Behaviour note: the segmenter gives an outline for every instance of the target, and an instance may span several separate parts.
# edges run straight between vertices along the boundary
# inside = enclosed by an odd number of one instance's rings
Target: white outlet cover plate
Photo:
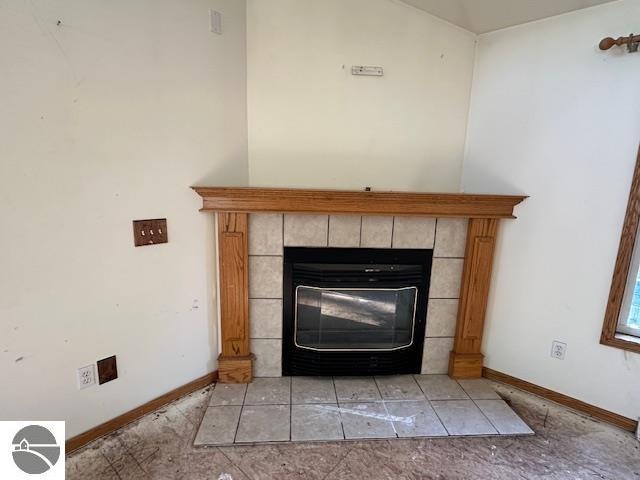
[[[557,359],[564,360],[566,353],[567,344],[562,342],[557,341],[553,341],[552,345],[551,356],[552,357]]]
[[[222,16],[220,12],[212,9],[210,11],[210,31],[217,34],[222,35]]]
[[[78,369],[77,374],[77,379],[78,387],[80,390],[88,388],[93,386],[96,384],[96,380],[95,365],[88,365]]]

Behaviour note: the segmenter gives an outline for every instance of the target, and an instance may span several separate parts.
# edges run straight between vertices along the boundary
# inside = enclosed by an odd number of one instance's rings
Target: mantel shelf
[[[522,202],[527,196],[506,195],[398,192],[294,189],[245,187],[191,187],[204,199],[201,211],[254,213],[263,212],[325,214],[400,215],[415,216],[483,218],[515,218],[513,211],[515,206]]]

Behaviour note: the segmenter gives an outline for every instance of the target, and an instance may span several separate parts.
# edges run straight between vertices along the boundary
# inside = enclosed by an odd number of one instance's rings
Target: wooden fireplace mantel
[[[394,215],[444,217],[485,218],[515,218],[513,212],[514,207],[524,200],[527,196],[435,193],[327,190],[242,187],[191,187],[204,199],[201,211],[222,212],[261,212],[327,214]]]
[[[381,215],[408,216],[453,217],[469,218],[465,255],[454,344],[449,361],[449,376],[456,378],[478,378],[482,376],[483,358],[481,346],[499,219],[515,218],[513,210],[527,196],[353,191],[238,187],[192,187],[204,199],[201,211],[217,213],[222,352],[219,357],[219,381],[230,383],[246,383],[252,380],[253,356],[250,351],[248,301],[248,214],[261,212],[282,213]]]

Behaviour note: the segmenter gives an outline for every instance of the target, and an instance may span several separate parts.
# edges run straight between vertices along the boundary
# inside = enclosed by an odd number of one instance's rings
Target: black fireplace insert
[[[283,345],[283,375],[382,375],[419,373],[421,368],[428,294],[432,257],[432,250],[415,249],[323,248],[286,247],[284,254]]]

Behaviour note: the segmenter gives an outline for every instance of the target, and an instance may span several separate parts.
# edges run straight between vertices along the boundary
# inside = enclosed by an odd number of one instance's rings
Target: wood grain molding
[[[513,208],[524,200],[527,196],[431,193],[354,191],[234,187],[192,187],[203,199],[202,211],[229,212],[252,212],[350,214],[377,215],[413,215],[439,217],[491,218],[514,218]]]
[[[252,367],[255,360],[254,354],[252,354],[245,356],[224,356],[220,355],[218,358],[218,367],[220,383],[250,383],[253,379],[253,371]]]
[[[140,406],[78,435],[66,440],[66,453],[68,454],[97,439],[107,435],[140,418],[145,415],[154,411],[180,398],[209,385],[217,381],[218,377],[218,372],[214,371],[192,381],[175,389]]]
[[[219,378],[221,383],[249,383],[252,379],[252,370],[253,358],[250,351],[248,299],[248,217],[247,213],[240,213],[218,212],[218,248],[220,291],[221,333],[221,343],[222,347],[219,359]]]
[[[490,380],[502,383],[507,384],[557,403],[611,424],[628,431],[635,432],[638,426],[638,422],[634,420],[607,410],[592,405],[568,396],[511,376],[485,367],[483,370],[483,376]]]
[[[639,149],[634,172],[616,261],[604,320],[600,343],[606,345],[640,353],[640,343],[628,340],[617,334],[618,323],[634,248],[640,219],[640,149]]]
[[[483,357],[481,353],[481,348],[485,317],[490,285],[495,245],[499,219],[470,219],[468,229],[459,305],[453,351],[450,353],[449,368],[449,375],[454,378],[480,378],[482,374],[482,367]]]

